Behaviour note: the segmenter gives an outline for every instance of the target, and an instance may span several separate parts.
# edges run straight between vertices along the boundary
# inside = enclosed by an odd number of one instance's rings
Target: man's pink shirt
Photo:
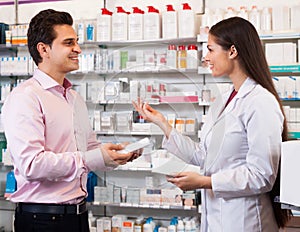
[[[34,73],[33,77],[27,80],[14,89],[5,102],[2,108],[2,118],[9,151],[14,165],[14,170],[17,183],[17,191],[11,195],[11,201],[18,202],[61,203],[78,203],[87,195],[86,184],[88,172],[92,170],[107,170],[105,166],[96,136],[91,127],[85,102],[79,94],[72,89],[72,85],[69,80],[65,78],[63,86],[59,85],[56,81],[37,68]]]

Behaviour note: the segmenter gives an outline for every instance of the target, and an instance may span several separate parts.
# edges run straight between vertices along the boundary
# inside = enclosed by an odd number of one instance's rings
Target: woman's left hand
[[[167,181],[174,184],[175,185],[181,189],[185,191],[190,190],[200,189],[201,188],[210,189],[212,188],[211,181],[211,177],[200,175],[199,173],[195,172],[181,172],[171,176],[167,176]]]

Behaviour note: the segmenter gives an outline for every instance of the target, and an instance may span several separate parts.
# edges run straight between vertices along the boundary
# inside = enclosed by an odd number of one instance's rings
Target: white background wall
[[[51,8],[58,10],[69,11],[75,20],[80,18],[89,19],[96,18],[97,14],[103,6],[104,2],[103,0],[71,0],[69,1],[27,4],[19,5],[19,23],[28,23],[33,16],[41,10]],[[202,5],[201,0],[126,0],[106,0],[108,9],[112,11],[119,5],[124,7],[126,11],[131,11],[131,6],[137,6],[145,10],[147,5],[153,5],[161,10],[161,11],[165,9],[165,5],[169,4],[173,4],[176,9],[180,8],[181,3],[188,2],[193,8],[197,12],[201,11]],[[289,0],[285,1],[279,0],[230,0],[206,0],[206,6],[212,9],[219,8],[225,9],[229,6],[233,6],[237,11],[240,6],[246,6],[249,10],[252,5],[257,5],[259,9],[265,6],[285,5],[287,6],[300,5],[300,0]],[[4,22],[10,24],[15,24],[15,10],[14,6],[0,6],[0,22]]]

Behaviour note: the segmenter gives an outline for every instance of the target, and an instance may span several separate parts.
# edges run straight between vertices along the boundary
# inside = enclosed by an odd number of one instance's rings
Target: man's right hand
[[[117,151],[124,149],[124,145],[122,144],[104,143],[106,144],[101,144],[101,146],[100,148],[103,155],[103,158],[106,166],[115,168],[116,167],[119,165],[123,165],[132,160],[139,157],[142,154],[138,154],[133,152],[122,154]]]

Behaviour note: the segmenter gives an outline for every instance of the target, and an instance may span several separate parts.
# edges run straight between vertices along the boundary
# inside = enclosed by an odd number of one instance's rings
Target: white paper
[[[173,158],[171,158],[171,159],[162,164],[162,165],[152,169],[152,172],[158,173],[166,175],[173,175],[177,173],[188,171],[192,171],[200,173],[200,167],[192,165],[190,165],[179,159]]]
[[[299,207],[300,205],[300,189],[299,178],[300,156],[300,141],[291,141],[283,142],[282,146],[281,163],[281,173],[280,196],[280,202],[283,203],[293,205]]]

